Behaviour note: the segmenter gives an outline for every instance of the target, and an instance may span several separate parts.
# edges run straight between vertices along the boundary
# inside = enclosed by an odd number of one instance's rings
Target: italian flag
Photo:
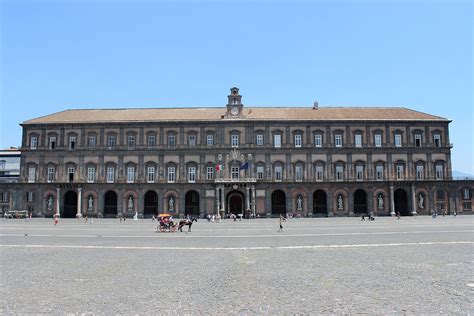
[[[219,171],[224,170],[224,165],[220,164],[219,164],[217,165],[216,166],[216,171]]]

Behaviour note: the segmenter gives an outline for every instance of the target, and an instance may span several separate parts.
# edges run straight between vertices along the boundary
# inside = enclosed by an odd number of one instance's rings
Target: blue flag
[[[240,166],[240,170],[247,170],[249,166],[248,163],[249,162],[245,163]]]

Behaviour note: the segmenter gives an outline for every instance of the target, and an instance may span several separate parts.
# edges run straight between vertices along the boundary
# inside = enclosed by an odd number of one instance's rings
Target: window
[[[463,199],[467,200],[471,199],[471,194],[469,189],[465,188],[463,191]]]
[[[356,180],[359,181],[363,181],[364,177],[363,175],[364,171],[364,167],[361,165],[357,165],[356,168]]]
[[[134,149],[135,145],[135,136],[128,136],[128,148],[130,149]]]
[[[115,167],[107,167],[107,183],[113,183],[115,180]]]
[[[0,202],[6,203],[7,201],[8,203],[8,196],[9,198],[8,192],[3,191],[1,192],[0,193]]]
[[[176,136],[174,135],[168,135],[168,148],[175,148],[176,146]]]
[[[48,167],[47,172],[47,182],[50,183],[54,182],[55,168],[53,167]]]
[[[168,182],[175,182],[176,179],[175,168],[173,165],[172,167],[168,167],[168,173],[167,171],[168,177],[167,175]]]
[[[274,148],[281,148],[281,135],[279,134],[275,134],[274,137]]]
[[[316,168],[315,172],[316,174],[316,180],[319,181],[323,181],[324,177],[324,167],[321,165],[317,165]]]
[[[213,180],[214,178],[214,168],[212,167],[207,167],[206,172],[206,180]]]
[[[75,149],[76,141],[76,137],[74,136],[70,136],[68,140],[68,148],[71,150]]]
[[[6,160],[0,160],[0,169],[3,169],[1,170],[5,169],[6,165]]]
[[[302,181],[303,179],[303,165],[301,164],[296,164],[295,169],[295,180],[298,181]]]
[[[441,164],[437,164],[435,168],[436,170],[436,180],[442,180],[443,178],[443,173],[444,175],[443,169],[443,165]]]
[[[416,134],[414,135],[415,143],[415,147],[421,147],[422,143],[422,135],[420,134]]]
[[[214,143],[214,139],[213,135],[209,135],[209,133],[206,138],[206,142],[208,146],[212,146]]]
[[[147,182],[150,183],[154,183],[155,181],[155,167],[153,166],[149,166],[147,169]]]
[[[189,147],[195,147],[196,145],[196,135],[192,134],[194,135],[189,135],[188,138],[188,143]]]
[[[282,166],[280,165],[276,165],[275,168],[275,181],[282,181]]]
[[[96,146],[96,137],[94,134],[93,136],[89,136],[88,139],[88,147],[91,148],[95,148]]]
[[[34,150],[37,149],[38,142],[38,138],[35,136],[31,136],[30,141],[30,149]]]
[[[56,147],[56,137],[54,136],[50,136],[49,139],[49,149],[55,149]]]
[[[382,147],[382,135],[380,134],[375,134],[374,139],[375,147]]]
[[[34,183],[36,179],[36,167],[32,166],[28,168],[28,183]]]
[[[416,179],[419,180],[423,180],[424,176],[424,166],[422,165],[417,165],[416,168]]]
[[[31,192],[27,192],[26,197],[27,202],[32,203],[30,202],[34,202],[35,198],[34,200],[34,192],[29,191]]]
[[[320,134],[316,134],[314,137],[315,147],[322,147],[322,135]]]
[[[231,167],[231,179],[233,179],[238,180],[239,178],[239,174],[240,168],[238,167]]]
[[[150,148],[154,148],[156,145],[156,139],[155,135],[148,135],[147,144],[149,149]]]
[[[188,182],[193,183],[196,181],[196,167],[192,166],[194,167],[188,167]]]
[[[434,141],[434,146],[437,147],[441,147],[441,135],[439,134],[435,134],[433,135]]]
[[[402,145],[402,139],[401,134],[395,134],[394,137],[395,143],[395,147],[401,147]]]
[[[112,135],[108,137],[108,148],[110,149],[115,148],[116,144],[115,136]]]
[[[336,181],[342,181],[343,179],[343,175],[344,169],[342,165],[337,165],[336,168]]]
[[[257,166],[257,179],[261,180],[264,179],[264,167],[262,166]]]
[[[256,145],[261,146],[264,144],[264,140],[263,136],[265,135],[259,134],[256,137]]]
[[[338,147],[342,147],[342,135],[340,134],[336,134],[335,137],[335,146]]]
[[[73,182],[74,180],[74,175],[75,171],[74,167],[68,167],[67,172],[68,170],[68,182]]]
[[[95,180],[95,167],[88,167],[87,170],[87,182],[89,183],[93,183]]]
[[[362,147],[362,135],[360,134],[355,134],[355,140],[354,138],[355,146],[356,147]]]
[[[127,183],[134,183],[135,177],[135,168],[134,166],[130,166],[128,167],[127,168]]]
[[[296,134],[295,136],[294,134],[294,139],[295,147],[299,148],[302,147],[302,135],[300,134]]]
[[[398,164],[397,166],[396,164],[396,169],[397,179],[400,180],[404,178],[404,166],[400,164]]]
[[[238,147],[239,145],[239,135],[237,135],[233,134],[232,136],[231,134],[231,147]]]
[[[380,181],[384,179],[384,169],[383,165],[376,165],[376,180],[379,180]]]

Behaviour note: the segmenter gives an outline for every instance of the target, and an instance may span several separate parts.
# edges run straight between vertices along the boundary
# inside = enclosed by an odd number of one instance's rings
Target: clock
[[[238,107],[235,107],[235,106],[231,108],[230,113],[235,116],[238,115],[239,111]]]

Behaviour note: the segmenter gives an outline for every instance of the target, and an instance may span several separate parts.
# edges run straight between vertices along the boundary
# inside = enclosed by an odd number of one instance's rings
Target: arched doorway
[[[150,218],[154,215],[156,216],[158,213],[158,196],[156,192],[152,191],[149,191],[145,193],[144,200],[144,217],[146,218]]]
[[[199,215],[199,195],[196,191],[192,190],[186,193],[185,198],[185,215],[189,215],[191,216],[198,217]]]
[[[408,209],[408,199],[405,190],[401,189],[397,189],[394,193],[395,212],[400,214],[402,216],[409,216],[410,214],[409,210]]]
[[[62,216],[64,218],[75,218],[77,213],[77,193],[71,190],[65,193],[64,200]]]
[[[286,196],[284,192],[280,190],[277,190],[272,193],[271,198],[272,215],[274,215],[278,216],[281,214],[286,217]]]
[[[354,213],[357,214],[364,214],[368,213],[367,202],[367,195],[365,191],[361,189],[359,189],[354,192]]]
[[[233,191],[229,193],[227,197],[228,205],[227,211],[230,213],[236,214],[244,214],[244,197],[242,193],[238,191]]]
[[[316,190],[313,195],[313,212],[314,216],[326,216],[328,215],[327,208],[327,197],[326,193],[322,190]]]
[[[107,191],[105,195],[104,202],[104,212],[103,216],[106,217],[113,218],[117,216],[117,194],[113,191]]]

